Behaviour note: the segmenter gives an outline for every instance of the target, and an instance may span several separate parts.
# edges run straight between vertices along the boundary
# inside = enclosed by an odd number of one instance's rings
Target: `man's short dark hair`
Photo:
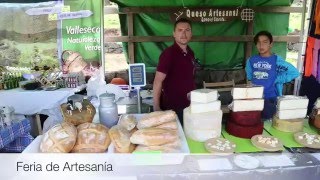
[[[191,25],[191,21],[185,18],[181,18],[177,20],[174,25],[174,30],[175,30],[178,23],[187,23],[191,26],[189,27],[193,26]]]
[[[257,44],[258,40],[260,36],[267,36],[270,42],[270,45],[273,41],[273,38],[270,32],[266,31],[261,31],[257,33],[254,38],[254,44]]]

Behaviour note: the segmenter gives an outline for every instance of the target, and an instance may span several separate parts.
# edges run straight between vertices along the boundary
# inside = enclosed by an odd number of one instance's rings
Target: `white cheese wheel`
[[[197,129],[209,130],[207,129],[221,129],[222,117],[223,113],[221,110],[208,112],[204,113],[191,113],[191,109],[192,108],[188,107],[184,109],[183,115],[183,119],[184,125],[188,125],[192,128]]]
[[[201,113],[213,111],[217,111],[221,109],[221,101],[219,100],[215,101],[214,101],[206,103],[200,103],[191,101],[191,106],[190,104],[191,112],[192,113]]]
[[[203,142],[211,138],[219,137],[221,133],[222,119],[222,113],[223,115],[222,110],[203,113],[191,113],[191,109],[192,108],[188,107],[184,109],[183,119],[184,131],[187,137],[192,139],[196,141]]]

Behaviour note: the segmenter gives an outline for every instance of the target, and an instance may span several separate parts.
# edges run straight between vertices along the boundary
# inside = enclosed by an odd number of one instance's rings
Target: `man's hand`
[[[187,98],[190,102],[191,98],[191,92],[187,93]]]
[[[154,106],[153,107],[154,111],[161,111],[160,104],[160,99],[162,88],[162,83],[166,77],[166,74],[162,73],[163,72],[156,71],[156,73],[153,85],[153,99],[154,103],[153,101]]]

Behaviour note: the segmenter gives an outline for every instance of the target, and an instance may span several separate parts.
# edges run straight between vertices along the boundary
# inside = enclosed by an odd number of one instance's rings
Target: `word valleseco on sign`
[[[254,10],[249,8],[242,8],[239,7],[235,8],[185,8],[178,11],[170,15],[172,21],[175,21],[181,18],[185,18],[190,20],[191,21],[196,22],[209,23],[213,23],[231,21],[236,19],[240,19],[246,22],[251,22],[254,18]]]

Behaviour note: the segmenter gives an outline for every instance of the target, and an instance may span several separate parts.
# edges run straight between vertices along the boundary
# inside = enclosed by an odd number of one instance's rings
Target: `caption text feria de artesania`
[[[44,171],[65,171],[69,172],[82,171],[101,171],[99,172],[106,171],[113,171],[113,167],[112,164],[108,164],[107,162],[96,164],[91,164],[87,163],[87,164],[75,162],[71,163],[70,162],[66,162],[62,165],[51,162],[46,164],[42,164],[34,162],[32,163],[17,162],[16,165],[16,170],[20,172],[21,171],[29,172]]]

